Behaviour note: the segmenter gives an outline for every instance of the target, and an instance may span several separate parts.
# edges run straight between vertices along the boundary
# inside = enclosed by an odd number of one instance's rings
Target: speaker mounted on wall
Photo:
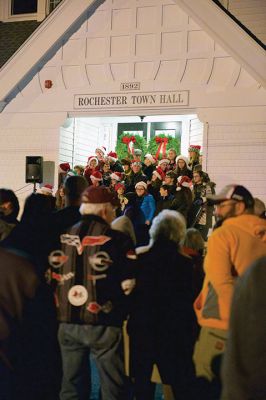
[[[25,170],[26,176],[26,180],[25,178],[26,183],[42,183],[43,181],[43,157],[39,156],[26,156],[26,172]]]

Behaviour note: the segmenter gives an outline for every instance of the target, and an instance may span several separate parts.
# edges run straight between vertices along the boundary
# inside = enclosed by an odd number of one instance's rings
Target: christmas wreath
[[[139,135],[134,135],[125,132],[119,136],[117,141],[116,148],[115,150],[117,154],[119,159],[127,158],[134,159],[134,150],[139,148],[142,152],[143,157],[147,152],[147,144],[145,138]]]
[[[180,153],[180,138],[172,138],[174,137],[167,135],[161,134],[152,138],[149,142],[147,151],[152,154],[155,158],[160,159],[164,157],[166,157],[166,152],[171,148],[175,149],[178,156]]]

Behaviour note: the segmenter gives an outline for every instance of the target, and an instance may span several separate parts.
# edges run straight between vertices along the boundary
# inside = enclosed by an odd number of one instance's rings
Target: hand
[[[125,295],[129,295],[132,291],[136,285],[136,279],[132,278],[133,279],[127,279],[121,282],[121,283],[122,291],[123,289]]]
[[[145,220],[145,224],[149,226],[150,225],[150,221],[148,219],[146,222]]]

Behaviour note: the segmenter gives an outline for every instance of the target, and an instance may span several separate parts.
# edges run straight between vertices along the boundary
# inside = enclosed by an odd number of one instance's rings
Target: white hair
[[[107,202],[108,203],[82,203],[79,210],[81,215],[91,214],[96,215],[100,215],[102,211],[106,209],[108,205],[112,207],[111,203]]]
[[[166,209],[161,212],[154,218],[149,232],[151,240],[154,244],[158,239],[169,240],[176,242],[178,244],[183,241],[186,231],[186,224],[185,219],[182,214],[176,211]]]

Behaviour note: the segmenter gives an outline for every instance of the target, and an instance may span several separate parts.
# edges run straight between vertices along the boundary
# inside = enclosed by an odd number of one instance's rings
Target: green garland
[[[156,137],[164,138],[168,138],[168,142],[166,148],[166,150],[169,150],[171,148],[175,149],[178,156],[180,153],[180,143],[181,139],[179,138],[174,138],[168,135],[162,134],[155,136],[150,140],[148,145],[147,152],[155,156],[158,149],[159,144],[157,143],[156,142]],[[162,156],[161,154],[159,158],[163,157]]]
[[[124,132],[126,133],[121,134],[118,138],[115,150],[118,156],[118,159],[128,158],[132,159],[133,158],[132,154],[128,154],[127,148],[128,149],[126,144],[122,142],[123,137],[130,137],[134,136],[135,138],[134,149],[138,149],[142,150],[142,159],[147,152],[147,146],[146,139],[139,135],[134,135]]]

